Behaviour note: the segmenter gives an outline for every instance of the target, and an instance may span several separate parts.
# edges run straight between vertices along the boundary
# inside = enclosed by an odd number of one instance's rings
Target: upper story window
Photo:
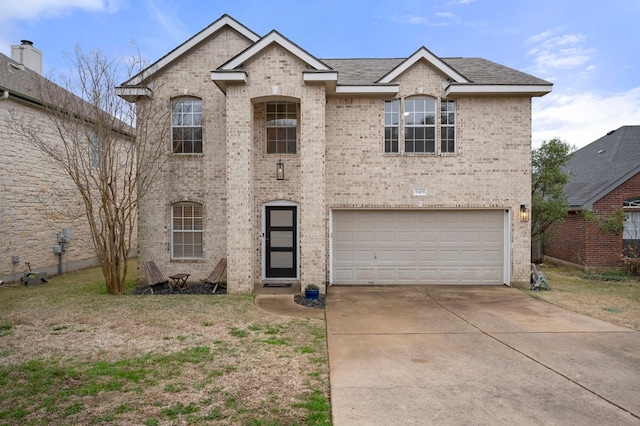
[[[172,141],[173,153],[184,154],[202,153],[202,100],[193,98],[181,98],[173,101],[172,116]]]
[[[297,150],[297,122],[298,124],[297,112],[298,108],[296,103],[282,101],[266,102],[266,111],[267,153],[286,154],[295,154]]]
[[[174,259],[203,259],[203,208],[201,204],[197,203],[181,202],[172,205],[171,231],[171,257]]]
[[[405,153],[435,153],[436,115],[436,103],[435,99],[412,98],[405,100],[404,109],[404,141]]]
[[[456,106],[454,100],[441,100],[439,123],[437,113],[437,100],[433,98],[406,98],[402,104],[400,100],[384,101],[384,131],[385,153],[437,153],[438,135],[440,144],[439,153],[456,153],[456,133],[455,128],[456,116]],[[400,128],[404,129],[401,135]]]
[[[399,153],[399,135],[400,113],[400,104],[399,100],[394,100],[385,102],[384,107],[384,121],[385,153]]]
[[[440,125],[441,131],[440,135],[441,141],[441,153],[455,153],[455,126],[456,118],[455,120],[456,110],[455,101],[451,100],[441,100],[441,121]]]

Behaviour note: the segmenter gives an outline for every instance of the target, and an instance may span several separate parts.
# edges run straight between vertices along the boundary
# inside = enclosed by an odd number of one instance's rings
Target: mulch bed
[[[323,309],[326,307],[326,298],[324,295],[320,295],[318,300],[312,300],[308,299],[303,295],[294,295],[294,301],[298,304],[307,307]]]
[[[211,295],[212,293],[213,286],[209,284],[205,284],[202,289],[200,284],[192,283],[194,284],[187,283],[186,289],[181,290],[176,287],[172,288],[167,284],[153,286],[153,294],[156,295],[187,294],[192,294]],[[134,294],[140,295],[143,294],[150,294],[148,286],[139,286],[134,290]],[[226,289],[218,287],[215,293],[216,295],[221,294],[226,294]]]

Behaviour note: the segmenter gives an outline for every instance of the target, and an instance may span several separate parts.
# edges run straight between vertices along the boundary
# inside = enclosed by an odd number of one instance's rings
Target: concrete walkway
[[[517,290],[504,287],[403,287],[332,287],[328,292],[326,313],[330,368],[332,417],[335,426],[370,425],[529,425],[613,425],[640,424],[640,332],[579,315],[534,299]]]

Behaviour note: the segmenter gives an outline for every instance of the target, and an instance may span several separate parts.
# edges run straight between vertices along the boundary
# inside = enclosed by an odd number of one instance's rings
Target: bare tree
[[[141,59],[108,58],[99,49],[86,53],[78,46],[71,60],[74,66],[69,74],[60,76],[56,84],[49,80],[38,79],[38,91],[41,105],[56,134],[52,135],[36,124],[19,116],[13,117],[13,131],[55,161],[72,180],[83,203],[94,247],[110,294],[124,294],[128,266],[128,258],[134,246],[138,203],[162,166],[169,145],[167,141],[170,107],[152,107],[153,99],[148,99],[136,113],[136,104],[127,102],[116,94],[116,86],[139,72],[145,65]],[[143,124],[144,128],[136,129],[136,117]]]

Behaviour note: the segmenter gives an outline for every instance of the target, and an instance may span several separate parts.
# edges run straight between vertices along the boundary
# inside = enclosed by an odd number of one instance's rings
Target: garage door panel
[[[339,284],[503,284],[504,240],[504,215],[501,210],[488,211],[334,211],[333,222],[332,256],[333,282]]]
[[[375,269],[371,268],[363,269],[365,268],[361,268],[356,270],[356,280],[361,281],[365,283],[372,283],[374,282],[375,274]]]
[[[373,231],[358,231],[356,234],[356,242],[363,243],[371,243],[376,240],[375,239],[375,232]]]

